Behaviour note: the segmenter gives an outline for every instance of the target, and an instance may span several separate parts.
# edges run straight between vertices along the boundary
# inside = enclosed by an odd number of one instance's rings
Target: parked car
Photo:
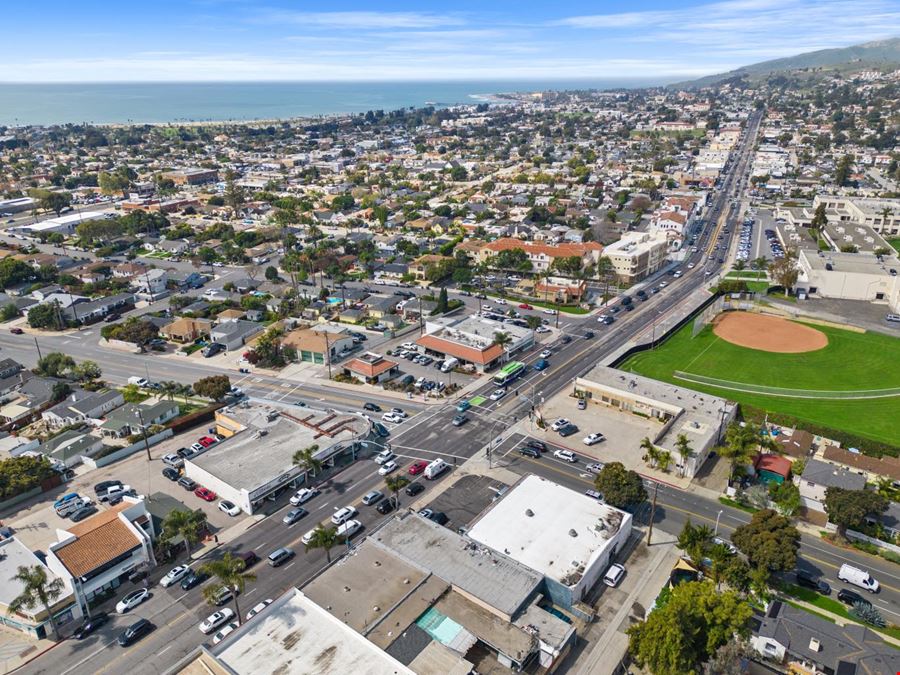
[[[383,499],[384,495],[380,490],[373,490],[368,493],[362,498],[362,503],[366,505],[370,505],[374,504],[380,500]]]
[[[624,576],[626,571],[624,566],[617,563],[612,564],[604,575],[603,582],[610,587],[616,587]]]
[[[229,623],[219,630],[214,636],[212,640],[213,645],[217,645],[227,637],[231,633],[238,628],[238,622],[234,621]]]
[[[167,574],[164,575],[160,581],[160,586],[167,588],[178,582],[186,576],[192,569],[187,565],[178,565],[170,570]]]
[[[177,481],[180,477],[180,473],[175,469],[171,467],[165,467],[162,471],[162,475],[166,478],[171,481]]]
[[[796,571],[796,582],[798,586],[804,587],[815,591],[825,595],[829,595],[831,591],[831,586],[819,578],[802,571]]]
[[[234,616],[234,612],[229,608],[225,608],[214,613],[207,617],[199,626],[201,632],[207,635],[211,633],[219,627],[231,620]]]
[[[405,494],[409,496],[415,496],[419,494],[425,490],[425,486],[421,483],[415,482],[407,486],[405,490]]]
[[[82,640],[94,632],[109,621],[109,615],[103,612],[100,612],[95,614],[90,618],[86,620],[77,628],[73,634],[73,638],[77,640]]]
[[[334,525],[339,525],[359,514],[357,510],[353,505],[348,505],[338,510],[332,515],[331,520]]]
[[[571,422],[566,418],[558,418],[551,426],[551,430],[557,431]]]
[[[127,647],[140,639],[155,629],[155,625],[148,620],[142,618],[129,626],[118,636],[117,641],[120,646]]]
[[[80,508],[74,512],[70,514],[69,518],[74,522],[79,522],[99,512],[96,506],[90,504]]]
[[[236,516],[240,514],[241,510],[238,506],[231,502],[227,500],[223,500],[219,502],[218,509],[223,512],[230,516]]]
[[[267,599],[255,605],[247,614],[246,619],[248,621],[258,614],[273,602],[273,599]]]
[[[596,432],[588,435],[583,439],[583,444],[590,446],[605,440],[605,436],[601,433]]]
[[[94,491],[98,498],[102,495],[105,495],[111,487],[124,485],[118,480],[107,480],[99,483],[94,486]]]
[[[163,456],[162,461],[170,467],[178,469],[184,465],[184,459],[176,453],[170,453]]]
[[[866,606],[871,606],[871,602],[854,591],[847,589],[840,589],[837,595],[838,600],[850,606],[854,606],[858,603],[861,603]]]
[[[186,490],[189,491],[193,491],[197,486],[196,482],[189,478],[184,476],[178,480],[178,484]]]
[[[389,513],[397,508],[397,501],[395,497],[391,497],[386,499],[383,499],[377,504],[376,509],[377,512],[383,515]]]
[[[574,424],[570,423],[557,430],[561,437],[567,437],[572,435],[578,432],[578,427]]]
[[[289,500],[292,505],[297,506],[302,504],[311,499],[319,493],[319,490],[312,488],[301,488]]]
[[[116,612],[122,614],[134,608],[146,600],[150,597],[150,591],[146,588],[141,588],[127,594],[116,604]]]
[[[204,487],[199,487],[195,489],[194,494],[198,497],[205,501],[210,502],[214,501],[217,497],[216,493],[209,489]]]
[[[422,473],[428,465],[427,461],[420,460],[412,463],[407,471],[411,475],[418,475]]]
[[[208,579],[209,575],[201,571],[191,570],[182,580],[180,585],[183,590],[187,591],[199,585],[204,581]]]
[[[9,329],[11,334],[20,335],[24,333],[23,329],[18,327],[14,327]]]
[[[307,510],[301,507],[297,507],[288,511],[283,518],[283,523],[288,526],[292,525],[300,520],[308,514]]]

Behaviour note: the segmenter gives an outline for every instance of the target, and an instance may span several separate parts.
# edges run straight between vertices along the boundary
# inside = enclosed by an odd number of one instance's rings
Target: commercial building
[[[425,334],[416,340],[416,344],[423,348],[426,353],[441,357],[455,357],[463,364],[471,364],[479,371],[491,370],[507,360],[511,355],[531,347],[534,342],[534,332],[528,329],[477,316],[463,318],[443,317],[426,321],[424,329]],[[508,335],[511,341],[505,346],[497,345],[494,338],[498,332]]]
[[[830,224],[838,223],[848,225],[860,224],[869,226],[877,233],[885,237],[900,237],[900,204],[897,200],[848,197],[833,195],[817,195],[811,206],[805,207],[781,208],[776,211],[776,217],[784,218],[788,223],[797,227],[809,227],[819,205],[824,203],[826,218]]]
[[[635,283],[659,270],[665,264],[669,243],[669,239],[665,231],[656,230],[649,232],[627,232],[623,234],[621,239],[606,247],[603,252],[603,256],[609,259],[618,277],[625,283]]]
[[[343,364],[343,373],[361,382],[368,384],[374,384],[386,381],[396,376],[400,371],[399,363],[385,358],[379,354],[371,352],[367,352],[360,356],[352,359]]]
[[[115,218],[118,214],[113,210],[104,210],[100,211],[90,211],[73,213],[55,218],[48,219],[35,223],[10,227],[8,231],[26,234],[48,234],[58,232],[66,235],[73,234],[80,223],[89,221]]]
[[[894,255],[881,257],[864,253],[844,253],[801,250],[798,257],[799,273],[795,288],[806,295],[827,298],[856,300],[885,304],[892,311],[900,313],[900,260]]]
[[[216,431],[227,438],[203,453],[185,461],[185,475],[215,492],[222,498],[231,501],[250,515],[259,508],[266,497],[287,488],[295,488],[308,480],[307,469],[294,463],[293,456],[299,450],[317,445],[314,455],[323,465],[321,473],[326,473],[335,467],[353,461],[362,446],[357,442],[368,438],[371,423],[364,417],[356,414],[346,414],[304,407],[294,414],[244,402],[215,412]]]
[[[48,613],[40,603],[30,609],[22,608],[13,613],[9,611],[10,604],[24,591],[24,584],[15,578],[20,567],[33,568],[38,567],[43,569],[49,583],[60,578],[65,585],[63,591],[50,608],[57,625],[62,626],[81,616],[82,612],[76,601],[67,575],[57,575],[28,548],[15,537],[0,538],[0,625],[25,633],[32,637],[41,639],[50,636],[52,632]]]
[[[677,469],[686,477],[694,477],[708,457],[710,451],[719,441],[727,425],[736,415],[737,405],[722,398],[608,367],[598,365],[584,376],[576,379],[574,389],[576,395],[584,397],[589,405],[603,406],[625,414],[639,416],[658,425],[658,430],[649,436],[654,445],[670,452]],[[685,462],[676,450],[676,439],[682,433],[689,439],[692,452]]]
[[[30,210],[35,207],[37,201],[30,197],[20,197],[18,198],[0,200],[0,214],[12,214]]]
[[[125,497],[122,502],[63,530],[57,530],[57,543],[51,545],[46,555],[48,568],[69,584],[82,613],[86,614],[89,604],[116,588],[133,572],[154,567],[153,543],[155,531],[143,498]]]
[[[467,537],[505,555],[519,563],[542,574],[547,595],[559,606],[570,608],[583,600],[608,568],[617,553],[624,548],[632,529],[632,516],[593,498],[534,475],[524,477],[483,513],[468,529]]]
[[[197,185],[218,181],[218,174],[216,170],[212,169],[191,168],[171,171],[164,173],[162,177],[170,179],[177,185]]]

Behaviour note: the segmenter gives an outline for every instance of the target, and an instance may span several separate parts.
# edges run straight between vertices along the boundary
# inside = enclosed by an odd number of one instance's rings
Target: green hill
[[[900,38],[891,38],[843,48],[826,49],[758,63],[742,67],[731,71],[671,85],[677,88],[696,88],[713,85],[727,80],[744,77],[754,79],[771,74],[806,69],[848,70],[848,71],[889,66],[900,67]]]

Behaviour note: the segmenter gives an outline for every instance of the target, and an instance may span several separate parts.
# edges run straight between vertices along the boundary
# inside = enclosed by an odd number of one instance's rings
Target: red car
[[[214,501],[217,497],[216,493],[204,487],[198,487],[194,492],[194,494],[205,501],[210,502]]]
[[[14,327],[9,330],[13,334],[20,335],[24,333],[23,329],[16,327]]]
[[[523,303],[518,306],[520,310],[521,309],[530,310],[535,309],[530,305],[526,303]]]
[[[409,467],[408,472],[411,475],[417,475],[422,473],[428,465],[428,462],[424,461],[416,461]]]
[[[205,448],[208,448],[216,442],[215,439],[208,436],[204,436],[197,441]]]

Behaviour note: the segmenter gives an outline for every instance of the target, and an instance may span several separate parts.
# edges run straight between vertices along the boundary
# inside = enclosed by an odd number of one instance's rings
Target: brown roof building
[[[344,373],[370,384],[380,382],[389,379],[399,373],[399,363],[385,358],[378,354],[367,352],[361,356],[353,359],[344,364]]]
[[[868,481],[875,482],[880,478],[888,478],[895,481],[900,481],[900,458],[885,456],[878,458],[857,453],[836,446],[826,445],[816,456],[828,463],[834,464],[865,475]]]

